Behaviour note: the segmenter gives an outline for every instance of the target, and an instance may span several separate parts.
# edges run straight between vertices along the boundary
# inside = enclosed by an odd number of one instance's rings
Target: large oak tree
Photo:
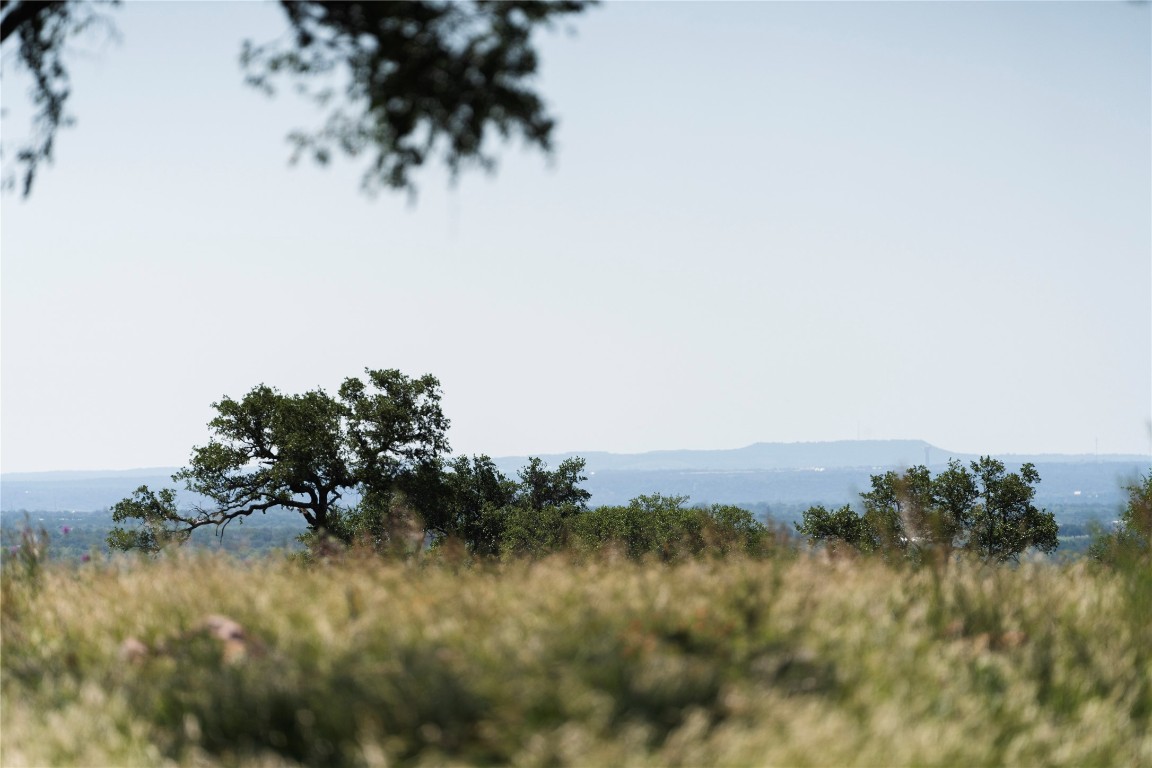
[[[167,488],[157,493],[144,486],[113,507],[114,522],[136,521],[135,528],[114,528],[108,542],[115,548],[154,551],[171,542],[185,541],[196,528],[212,525],[221,530],[234,520],[277,509],[299,512],[313,532],[323,533],[339,526],[342,499],[350,492],[379,502],[414,487],[412,480],[439,469],[441,455],[448,451],[446,433],[449,423],[441,411],[439,381],[430,375],[411,379],[396,370],[367,370],[367,380],[347,378],[335,398],[320,390],[290,396],[261,384],[237,401],[226,396],[214,405],[218,415],[208,424],[212,434],[208,444],[193,449],[190,465],[172,477],[209,502],[189,511],[178,509],[175,492]],[[419,508],[420,499],[408,500]]]

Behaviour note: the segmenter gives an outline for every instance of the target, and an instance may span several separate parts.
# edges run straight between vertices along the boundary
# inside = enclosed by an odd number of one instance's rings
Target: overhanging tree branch
[[[52,0],[45,2],[33,2],[29,0],[11,0],[0,3],[0,12],[4,13],[0,21],[0,44],[23,25],[33,22],[39,15],[55,12],[58,7],[65,4],[59,0]]]
[[[240,56],[246,83],[271,94],[274,81],[285,77],[329,113],[316,130],[290,132],[294,159],[306,155],[324,165],[336,154],[369,158],[361,186],[368,193],[384,188],[413,190],[412,173],[437,153],[454,176],[469,164],[490,171],[496,164],[487,140],[519,136],[529,145],[550,153],[555,122],[533,85],[539,62],[531,34],[558,19],[584,11],[593,0],[474,2],[411,0],[404,2],[332,2],[328,0],[280,0],[293,36],[261,45],[245,42]],[[57,129],[69,123],[63,108],[69,95],[69,76],[61,55],[68,40],[100,17],[94,9],[99,1],[115,5],[118,0],[3,1],[2,42],[19,39],[19,62],[31,72],[35,83],[31,98],[38,109],[32,123],[38,138],[15,155],[22,167],[24,196],[29,194],[40,163],[51,161]],[[334,104],[331,75],[344,78],[343,99]],[[14,179],[5,177],[5,187],[14,186]]]

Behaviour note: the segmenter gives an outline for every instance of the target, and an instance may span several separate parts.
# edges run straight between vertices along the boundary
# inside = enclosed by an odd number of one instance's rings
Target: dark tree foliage
[[[796,524],[797,531],[815,542],[823,542],[833,547],[845,545],[863,552],[873,552],[877,545],[872,531],[863,518],[852,510],[848,505],[832,510],[826,509],[822,504],[808,508],[803,513],[802,523]]]
[[[364,189],[413,188],[410,173],[438,153],[454,175],[468,163],[490,170],[496,161],[485,144],[493,132],[505,140],[515,135],[549,153],[555,121],[531,83],[540,62],[531,38],[534,30],[586,9],[589,0],[450,2],[443,0],[406,0],[402,2],[343,2],[323,0],[280,0],[292,33],[266,44],[244,43],[241,58],[248,83],[271,94],[276,80],[286,77],[328,113],[317,130],[291,132],[295,160],[305,153],[324,164],[335,154],[371,157],[362,181]],[[18,152],[24,195],[29,194],[41,161],[51,161],[56,131],[72,122],[65,112],[70,80],[62,57],[67,40],[104,17],[96,11],[102,0],[62,0],[55,2],[4,0],[0,6],[1,44],[11,36],[19,41],[18,61],[33,74],[36,140]]]
[[[1058,528],[1052,513],[1036,508],[1032,502],[1040,478],[1032,464],[1024,464],[1019,473],[1007,473],[1003,463],[987,456],[965,468],[956,460],[934,478],[925,466],[914,467],[901,474],[893,472],[871,476],[871,491],[860,494],[865,512],[857,515],[848,505],[832,512],[822,507],[809,508],[796,528],[811,541],[847,545],[862,552],[947,562],[958,548],[986,562],[1017,561],[1022,553],[1032,548],[1048,553],[1058,546]]]
[[[1036,508],[1032,502],[1035,494],[1035,485],[1041,480],[1032,463],[1024,464],[1019,473],[1006,473],[1004,464],[987,456],[970,465],[983,503],[974,505],[966,548],[982,559],[999,562],[1018,559],[1021,553],[1033,546],[1043,552],[1051,552],[1058,547],[1058,527],[1052,514]]]
[[[970,529],[974,522],[973,514],[981,494],[975,477],[956,460],[951,460],[946,470],[938,474],[931,484],[930,502],[918,520],[914,519],[913,536],[917,535],[929,545],[936,547],[945,559],[949,557],[957,543],[962,541],[966,531]]]
[[[428,521],[429,531],[439,539],[455,538],[463,543],[471,553],[479,555],[499,555],[504,525],[505,511],[515,503],[519,493],[517,484],[502,473],[487,455],[471,457],[458,457],[448,464],[447,470],[442,474],[438,505]]]
[[[396,497],[408,495],[404,502],[418,508],[429,500],[416,494],[428,472],[435,472],[441,454],[449,449],[445,436],[449,421],[441,413],[439,382],[431,376],[412,379],[395,370],[367,370],[367,381],[349,377],[334,398],[320,390],[289,396],[260,384],[239,401],[226,397],[214,405],[218,415],[208,424],[213,434],[208,444],[194,449],[190,465],[172,477],[191,491],[208,498],[213,504],[184,513],[176,508],[174,491],[164,490],[157,495],[144,486],[114,507],[114,521],[138,520],[137,530],[114,529],[108,543],[115,548],[154,550],[167,542],[184,540],[196,528],[213,525],[221,530],[234,520],[280,508],[300,513],[312,531],[346,537],[348,529],[340,524],[349,511],[338,504],[348,490],[358,491],[367,510],[385,510]]]
[[[577,486],[588,478],[582,474],[586,463],[583,459],[576,457],[563,460],[555,470],[549,471],[546,464],[539,458],[531,457],[528,465],[518,473],[521,480],[519,498],[522,506],[536,510],[552,507],[562,508],[574,512],[584,511],[592,494]]]
[[[518,474],[519,481],[512,480],[499,471],[488,456],[459,457],[446,466],[434,510],[427,519],[429,532],[441,540],[455,539],[461,541],[470,553],[483,556],[551,550],[562,546],[567,540],[567,521],[586,511],[590,493],[578,486],[587,478],[582,473],[586,462],[578,457],[566,459],[553,471],[540,459],[533,456]]]

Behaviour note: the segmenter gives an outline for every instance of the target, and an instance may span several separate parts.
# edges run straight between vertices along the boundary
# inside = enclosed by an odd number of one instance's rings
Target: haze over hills
[[[620,504],[638,495],[656,492],[689,496],[693,502],[806,504],[811,503],[840,504],[856,501],[858,493],[867,488],[870,474],[924,463],[937,470],[952,457],[966,463],[978,456],[947,451],[920,440],[868,440],[800,443],[759,443],[731,450],[674,450],[627,454],[600,452],[574,452],[539,456],[553,467],[566,458],[578,455],[586,460],[587,488],[592,494],[592,504]],[[172,486],[170,477],[178,469],[162,467],[115,471],[80,471],[1,474],[0,479],[0,510],[105,510],[144,483],[154,489]],[[1028,461],[1036,464],[1042,478],[1036,498],[1043,503],[1116,503],[1122,498],[1121,487],[1152,466],[1148,456],[1115,454],[1089,455],[999,455],[1011,470]],[[495,464],[510,476],[526,464],[528,456],[496,457]],[[180,503],[190,505],[198,501],[193,495],[181,492]]]
[[[939,456],[943,453],[924,441],[910,440],[890,440],[886,441],[850,441],[795,443],[756,443],[739,449],[709,450],[664,450],[630,454],[617,454],[605,452],[573,452],[540,456],[551,465],[567,458],[578,455],[585,459],[587,469],[592,472],[613,471],[725,470],[729,471],[824,468],[909,465],[922,463],[935,451]],[[507,472],[526,463],[527,456],[496,458],[496,463]]]
[[[943,449],[921,440],[845,440],[837,441],[781,443],[760,442],[742,448],[721,450],[667,450],[630,454],[618,454],[595,451],[540,455],[549,465],[574,456],[584,457],[588,471],[751,470],[860,468],[903,468],[923,464],[930,467],[944,466],[951,458],[966,462],[980,458],[978,454],[966,454]],[[995,456],[1007,464],[1040,463],[1077,463],[1103,461],[1148,462],[1148,456],[1121,454],[1039,454],[1021,455],[1008,454]],[[513,471],[527,461],[527,455],[493,459],[505,471]]]

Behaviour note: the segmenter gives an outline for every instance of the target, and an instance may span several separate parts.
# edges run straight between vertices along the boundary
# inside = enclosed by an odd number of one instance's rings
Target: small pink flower
[[[69,534],[71,530],[71,527],[67,525],[63,525],[65,526],[61,526],[61,532],[65,535]]]
[[[83,554],[80,559],[82,560],[80,561],[86,563],[91,560],[91,556],[88,554]]]

